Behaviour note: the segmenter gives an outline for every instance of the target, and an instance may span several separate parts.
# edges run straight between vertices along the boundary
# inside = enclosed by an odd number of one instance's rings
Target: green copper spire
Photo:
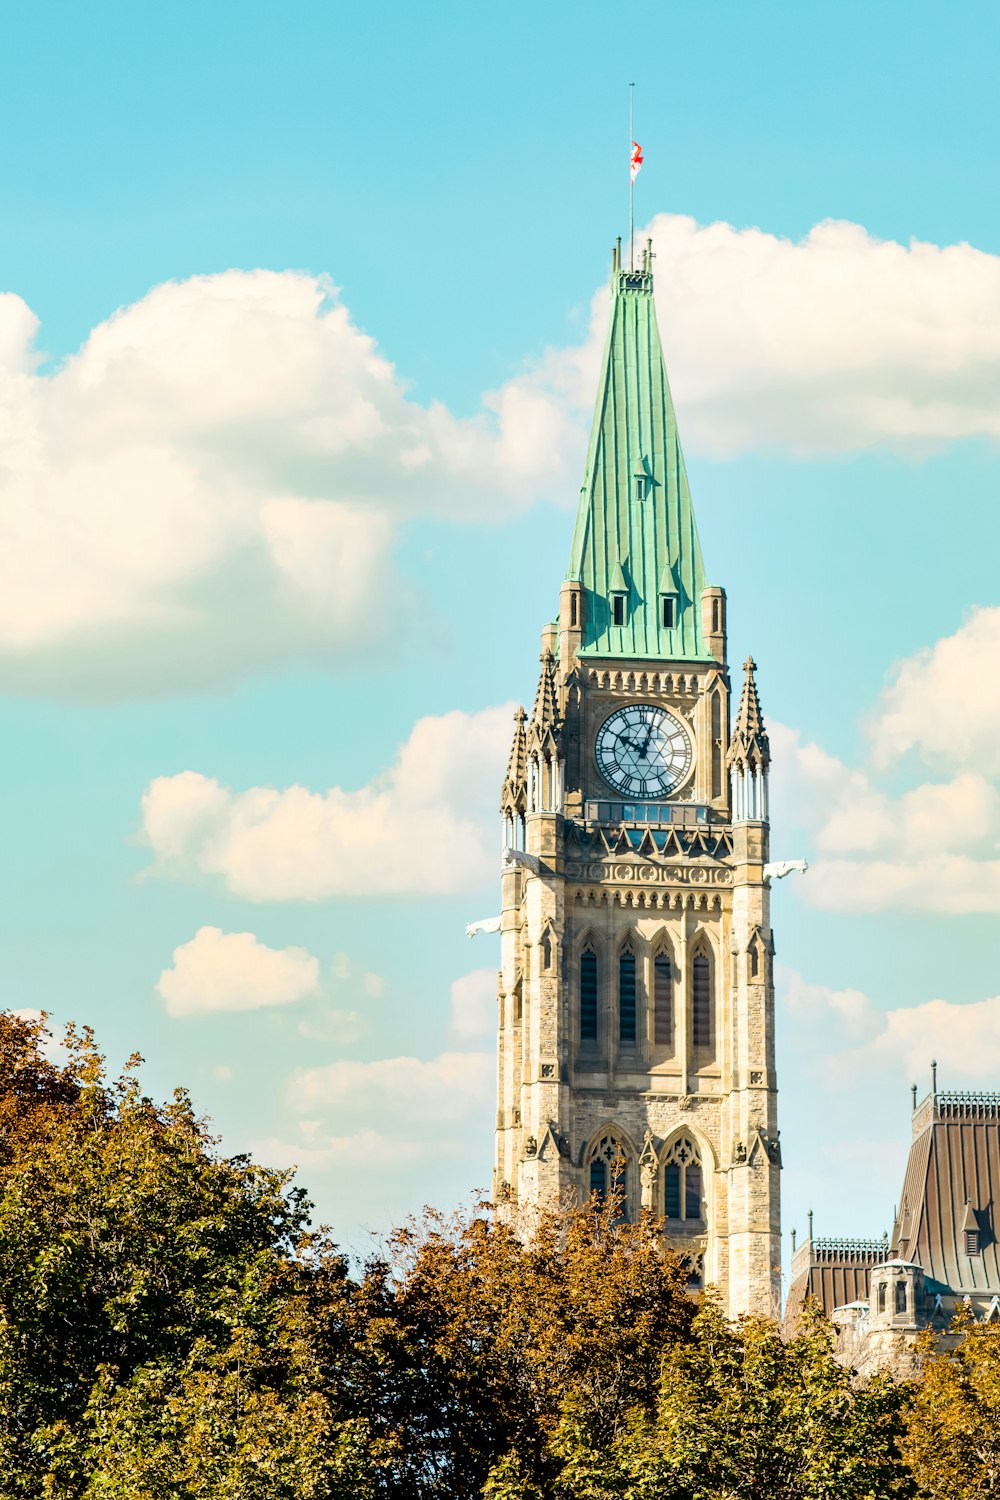
[[[642,271],[622,271],[618,250],[613,261],[611,317],[567,579],[584,585],[582,657],[694,659],[710,657],[702,632],[701,595],[706,579],[654,309],[651,241],[644,252]]]

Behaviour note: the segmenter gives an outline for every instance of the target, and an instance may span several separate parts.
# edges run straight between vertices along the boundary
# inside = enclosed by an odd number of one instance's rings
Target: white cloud
[[[495,1061],[492,1052],[462,1053],[448,1052],[428,1061],[406,1056],[368,1061],[340,1060],[325,1066],[303,1070],[293,1077],[289,1100],[299,1110],[321,1109],[351,1113],[366,1118],[406,1119],[422,1122],[454,1122],[467,1117],[492,1098],[495,1087]]]
[[[1000,608],[977,608],[957,631],[900,663],[872,718],[870,729],[876,764],[888,766],[913,749],[934,762],[973,767],[993,775],[1000,775],[1000,674],[996,671],[1000,652]]]
[[[943,1087],[993,1085],[1000,1076],[1000,996],[963,1004],[936,998],[914,1005],[881,1010],[862,992],[854,989],[839,990],[807,981],[796,971],[775,965],[775,983],[780,996],[797,1030],[827,1027],[822,1066],[828,1082],[839,1085],[848,1081],[857,1092],[868,1080],[877,1079],[883,1087],[893,1074],[900,1082],[928,1078],[930,1059],[937,1060]],[[830,1018],[834,1024],[832,1031],[825,1025]]]
[[[42,373],[32,349],[38,322],[19,297],[0,298],[0,684],[37,690],[146,694],[242,674],[294,656],[326,660],[375,646],[391,622],[392,540],[400,520],[431,512],[466,521],[529,504],[561,483],[578,438],[561,403],[537,380],[492,395],[469,420],[411,400],[395,369],[351,319],[330,281],[296,272],[234,271],[162,285],[96,327],[80,351],[51,373]]]
[[[96,694],[161,693],[243,675],[293,658],[330,662],[380,647],[405,588],[393,577],[393,542],[400,521],[432,513],[465,523],[575,490],[604,332],[607,291],[595,296],[592,330],[582,345],[554,350],[483,399],[470,419],[409,398],[404,380],[370,337],[358,330],[329,280],[299,273],[233,270],[160,286],[97,326],[78,353],[47,373],[34,352],[38,321],[19,296],[0,294],[0,687]],[[691,448],[714,454],[770,449],[796,453],[851,451],[887,444],[911,450],[969,435],[1000,436],[1000,258],[969,247],[877,241],[858,225],[825,221],[797,243],[754,229],[661,214],[652,220],[660,317],[685,440]]]
[[[362,1016],[358,1011],[333,1008],[325,1008],[315,1016],[304,1019],[299,1022],[297,1028],[299,1035],[311,1040],[348,1045],[355,1043],[360,1039],[364,1029]]]
[[[362,988],[365,995],[370,998],[378,999],[385,997],[386,983],[384,977],[374,972],[366,972],[362,978]]]
[[[887,445],[914,451],[969,435],[1000,438],[1000,258],[964,244],[943,247],[914,240],[907,245],[876,239],[858,224],[824,220],[797,243],[754,228],[738,229],[722,222],[703,226],[683,216],[657,215],[649,225],[656,253],[656,293],[662,333],[686,442],[691,448],[719,455],[773,449],[799,454],[851,451]]]
[[[889,909],[951,913],[1000,911],[1000,861],[995,856],[1000,834],[1000,795],[993,783],[973,770],[962,770],[949,781],[923,783],[892,796],[879,790],[866,773],[852,768],[778,723],[770,729],[774,754],[772,824],[777,838],[796,854],[807,850],[811,864],[801,886],[803,898],[811,906],[847,912],[870,912]]]
[[[840,990],[807,981],[800,973],[775,963],[774,975],[776,987],[781,991],[789,1011],[799,1019],[814,1022],[825,1014],[831,1013],[854,1032],[871,1026],[874,1012],[868,997],[860,990],[849,988]]]
[[[451,1010],[451,1029],[457,1035],[465,1038],[495,1034],[497,1022],[497,973],[495,969],[481,968],[468,973],[453,982],[450,988]]]
[[[153,780],[142,798],[143,827],[161,871],[189,877],[194,874],[221,877],[230,893],[253,900],[324,899],[340,894],[440,894],[463,890],[489,879],[496,869],[495,806],[511,733],[511,706],[468,714],[458,711],[418,720],[390,770],[355,792],[336,787],[321,793],[297,786],[282,790],[259,786],[239,793],[193,771]],[[336,962],[349,974],[350,962],[341,954]]]
[[[318,991],[319,961],[303,948],[273,949],[259,942],[252,933],[224,933],[216,927],[205,926],[188,942],[173,950],[173,967],[163,971],[156,986],[171,1016],[179,1017],[216,1012],[236,1012],[292,1003]]]

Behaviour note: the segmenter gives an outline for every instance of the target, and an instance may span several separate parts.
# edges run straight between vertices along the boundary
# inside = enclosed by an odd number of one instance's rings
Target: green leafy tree
[[[569,1500],[780,1500],[888,1500],[914,1493],[898,1451],[906,1395],[887,1375],[860,1384],[832,1358],[832,1328],[815,1310],[807,1315],[799,1332],[786,1341],[773,1321],[749,1317],[731,1325],[709,1297],[695,1317],[692,1340],[666,1346],[654,1412],[637,1402],[625,1429],[609,1444],[592,1411],[574,1394],[569,1398],[556,1446],[565,1461],[554,1493]]]
[[[359,1363],[366,1385],[362,1408],[370,1424],[378,1496],[467,1498],[484,1492],[493,1497],[547,1495],[561,1462],[549,1445],[570,1394],[600,1414],[601,1425],[612,1433],[637,1403],[654,1400],[662,1353],[688,1330],[693,1310],[684,1290],[684,1271],[649,1225],[617,1226],[614,1202],[601,1209],[573,1209],[541,1216],[524,1235],[488,1210],[449,1219],[433,1214],[391,1236],[384,1255],[370,1263],[357,1297]]]
[[[961,1310],[954,1320],[949,1336],[942,1340],[928,1333],[923,1339],[924,1365],[916,1385],[903,1448],[922,1495],[932,1500],[980,1500],[1000,1494],[1000,1324],[976,1322],[970,1311]]]
[[[307,1233],[308,1203],[284,1173],[267,1171],[240,1157],[223,1159],[183,1092],[162,1109],[140,1094],[131,1065],[121,1079],[110,1083],[89,1033],[68,1033],[68,1059],[62,1067],[45,1058],[42,1027],[0,1014],[0,1473],[4,1497],[287,1495],[309,1499],[364,1491],[341,1486],[351,1467],[351,1427],[341,1443],[329,1360],[349,1297],[345,1265],[326,1240]]]

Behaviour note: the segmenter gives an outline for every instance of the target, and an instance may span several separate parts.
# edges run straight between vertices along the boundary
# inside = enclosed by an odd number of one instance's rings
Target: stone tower
[[[614,251],[610,322],[571,554],[557,619],[543,629],[540,674],[532,712],[519,711],[501,802],[506,848],[503,867],[495,1198],[513,1203],[546,1204],[618,1190],[629,1218],[645,1207],[665,1216],[670,1239],[689,1261],[692,1285],[715,1283],[729,1312],[778,1312],[780,1225],[767,813],[768,743],[749,659],[732,732],[724,590],[707,585],[654,310],[651,245],[639,271],[625,271]]]

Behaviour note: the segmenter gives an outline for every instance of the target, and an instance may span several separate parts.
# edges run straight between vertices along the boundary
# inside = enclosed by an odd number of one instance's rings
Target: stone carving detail
[[[534,1135],[529,1135],[525,1143],[525,1158],[534,1158],[537,1154],[537,1141]]]
[[[641,1191],[641,1205],[643,1209],[652,1212],[655,1207],[655,1192],[658,1173],[658,1163],[652,1131],[647,1128],[644,1133],[643,1149],[639,1159]]]

